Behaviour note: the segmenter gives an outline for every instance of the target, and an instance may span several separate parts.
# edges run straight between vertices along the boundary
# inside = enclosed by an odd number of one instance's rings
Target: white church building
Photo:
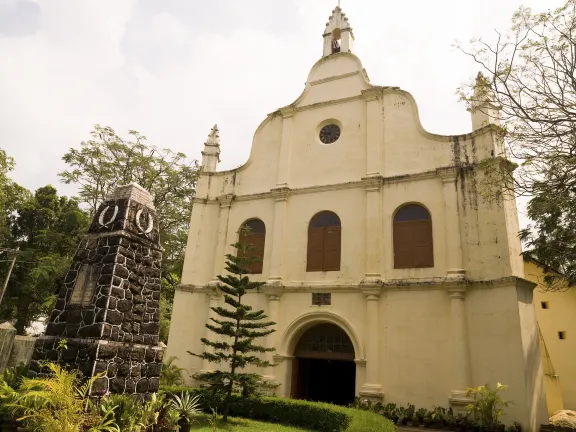
[[[259,372],[276,385],[276,395],[346,404],[358,396],[378,401],[428,408],[438,405],[458,409],[470,402],[465,393],[468,387],[501,382],[510,386],[504,397],[514,401],[505,422],[517,421],[533,432],[547,419],[538,332],[532,301],[534,284],[524,279],[516,205],[513,199],[491,202],[483,200],[479,191],[482,176],[477,164],[488,158],[506,157],[493,129],[497,112],[486,106],[471,113],[472,131],[465,135],[441,136],[423,129],[414,97],[399,88],[371,84],[359,58],[354,53],[352,28],[340,7],[334,9],[323,34],[323,55],[312,67],[302,94],[293,102],[268,115],[255,132],[250,157],[242,167],[226,171],[216,170],[221,149],[217,126],[213,127],[202,153],[202,167],[192,211],[182,282],[176,292],[167,355],[178,357],[176,363],[192,374],[216,367],[186,352],[202,352],[201,337],[216,337],[204,326],[214,313],[209,308],[224,304],[216,276],[224,272],[225,254],[234,252],[231,243],[248,240],[260,248],[262,262],[252,268],[252,279],[267,282],[260,292],[245,296],[252,307],[265,310],[277,330],[263,342],[277,351],[266,355],[276,366]],[[239,237],[240,227],[249,224],[250,234]]]

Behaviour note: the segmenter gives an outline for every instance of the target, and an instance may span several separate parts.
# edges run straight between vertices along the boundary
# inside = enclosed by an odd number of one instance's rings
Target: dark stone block
[[[129,379],[126,380],[125,393],[128,394],[132,394],[134,393],[136,389],[136,385],[134,381],[135,380]]]
[[[155,300],[160,300],[160,291],[154,291],[152,294],[152,298]]]
[[[96,323],[100,323],[104,321],[105,315],[105,311],[107,310],[100,308],[98,308],[96,313],[95,320]]]
[[[94,374],[98,374],[107,371],[108,363],[105,361],[98,361],[95,363]]]
[[[145,305],[140,303],[141,304],[136,304],[133,308],[133,313],[136,314],[140,315],[144,314],[145,310]],[[136,303],[136,298],[134,300]]]
[[[126,290],[125,293],[125,298],[128,300],[132,300],[133,298],[133,293],[128,290]]]
[[[133,329],[132,333],[135,334],[139,334],[140,332],[140,327],[141,327],[140,323],[135,322],[133,323],[132,324],[132,329]]]
[[[65,280],[65,283],[70,283],[74,282],[77,276],[77,271],[71,270],[67,273]]]
[[[101,344],[99,347],[98,354],[98,358],[101,359],[111,359],[115,357],[117,353],[117,349],[115,345],[111,344]]]
[[[160,349],[157,349],[156,352],[156,362],[161,363],[162,363],[164,355],[164,350]]]
[[[82,321],[82,311],[78,309],[68,310],[67,324],[74,324],[81,323]]]
[[[80,359],[86,359],[88,356],[88,350],[87,348],[83,348],[79,350],[78,357]]]
[[[122,246],[118,248],[118,253],[124,256],[128,259],[133,259],[134,257],[134,252],[126,247],[129,245],[125,245],[127,246]]]
[[[111,393],[123,393],[125,389],[125,379],[121,378],[115,378],[110,380],[110,389]]]
[[[158,301],[149,301],[146,303],[147,307],[157,309],[161,306],[160,305]]]
[[[124,363],[118,367],[117,376],[122,377],[126,377],[129,375],[130,371],[130,367],[128,363]]]
[[[96,337],[94,338],[100,337],[101,333],[101,325],[99,324],[93,324],[83,327],[81,327],[78,332],[79,336],[82,337]]]
[[[133,341],[133,337],[132,334],[126,333],[124,335],[123,341],[126,342],[131,342]]]
[[[49,350],[46,354],[46,359],[52,361],[58,361],[59,359],[59,352],[56,350]]]
[[[78,349],[74,347],[69,347],[63,351],[62,354],[62,359],[69,362],[75,360],[78,354]]]
[[[51,336],[59,336],[64,335],[66,328],[66,323],[48,323],[46,329],[46,335]]]
[[[123,280],[122,278],[117,276],[113,276],[112,283],[113,286],[117,287],[121,287]]]
[[[113,296],[119,299],[123,299],[125,291],[121,288],[117,287],[113,287],[112,290],[112,296]]]
[[[134,347],[130,354],[130,360],[136,362],[143,362],[145,357],[145,348],[143,347]]]
[[[99,277],[98,282],[98,284],[101,285],[110,285],[112,280],[112,275],[110,274],[103,274]]]
[[[139,380],[136,386],[136,392],[141,394],[143,393],[147,393],[149,388],[149,380],[145,378]]]
[[[111,324],[114,325],[119,325],[123,322],[124,314],[120,312],[113,310],[108,310],[107,316],[106,317],[106,321]]]
[[[160,377],[161,370],[162,368],[162,364],[160,363],[149,363],[147,367],[147,376],[150,377]]]
[[[102,308],[106,308],[108,303],[108,297],[103,296],[103,297],[98,298],[98,299],[95,304],[96,307]]]
[[[158,391],[159,387],[159,378],[150,378],[149,381],[149,386],[148,391],[153,393]]]
[[[158,334],[159,330],[159,325],[156,321],[151,323],[147,323],[142,325],[142,332],[145,334]]]
[[[130,373],[131,377],[136,378],[140,378],[141,374],[141,367],[139,364],[132,367]]]
[[[103,259],[102,262],[107,264],[116,262],[115,261],[115,255],[113,254],[108,254],[110,255],[106,255]]]
[[[132,302],[128,300],[119,300],[117,304],[117,310],[121,312],[126,312],[132,309]]]
[[[125,265],[126,259],[123,255],[117,254],[116,257],[116,263],[120,264]]]
[[[93,383],[91,389],[91,394],[94,395],[99,396],[103,395],[107,392],[108,388],[108,379],[104,377],[103,377],[96,379]]]
[[[135,334],[137,335],[133,335],[133,343],[140,344],[142,344],[144,340],[143,337],[143,335],[141,335]]]
[[[136,285],[138,284],[131,283],[129,286],[130,291],[134,294],[137,295],[141,293],[142,291],[142,286]]]
[[[117,327],[113,327],[111,331],[111,334],[110,339],[114,341],[118,341],[119,339],[119,328]]]
[[[83,314],[83,322],[85,325],[89,325],[94,323],[95,314],[96,313],[92,310],[88,311],[84,311]]]
[[[110,363],[108,366],[107,376],[111,378],[115,377],[117,373],[118,369],[118,365],[115,363]]]
[[[113,237],[109,237],[108,240],[108,245],[111,246],[120,245],[121,243],[121,237],[117,236]]]
[[[147,348],[146,351],[145,355],[145,359],[146,363],[151,363],[155,361],[156,354],[154,349],[150,348]]]
[[[106,264],[102,266],[101,274],[104,275],[113,275],[114,273],[115,264]]]
[[[60,310],[62,310],[66,307],[65,306],[66,303],[64,298],[58,298],[55,305],[55,309]]]
[[[116,265],[114,274],[119,277],[123,279],[124,279],[128,278],[129,274],[129,272],[127,268],[121,265]]]
[[[110,324],[106,324],[106,323],[102,325],[102,333],[101,333],[103,338],[109,338],[111,335],[111,330],[112,328]]]
[[[67,324],[66,327],[66,336],[71,337],[77,337],[80,328],[80,324]]]
[[[110,297],[109,300],[108,305],[108,309],[112,309],[112,310],[117,308],[117,304],[118,300],[114,297]]]

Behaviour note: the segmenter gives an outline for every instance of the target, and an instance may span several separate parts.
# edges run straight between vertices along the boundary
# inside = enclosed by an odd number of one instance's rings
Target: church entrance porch
[[[292,398],[326,402],[342,405],[346,405],[352,402],[355,396],[356,366],[354,362],[354,349],[349,337],[341,328],[333,324],[324,323],[316,325],[305,332],[298,341],[294,354],[292,377]]]

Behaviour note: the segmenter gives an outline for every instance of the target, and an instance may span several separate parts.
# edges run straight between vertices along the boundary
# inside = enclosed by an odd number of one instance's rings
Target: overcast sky
[[[123,136],[132,128],[147,136],[148,143],[182,152],[197,160],[212,124],[220,125],[222,170],[243,164],[248,157],[254,131],[267,114],[299,97],[310,69],[322,54],[322,32],[337,0],[0,0],[0,146],[16,159],[15,180],[31,190],[50,183],[66,194],[75,194],[75,188],[59,184],[57,173],[66,167],[61,159],[66,150],[87,139],[95,123],[111,126]],[[512,13],[522,4],[540,11],[560,5],[560,0],[416,0],[406,1],[342,0],[342,10],[347,14],[355,36],[355,53],[360,57],[373,85],[399,86],[415,96],[424,128],[433,133],[456,134],[471,132],[470,115],[454,94],[457,87],[478,71],[472,61],[450,46],[456,40],[467,41],[476,36],[493,37],[495,29],[507,30]]]

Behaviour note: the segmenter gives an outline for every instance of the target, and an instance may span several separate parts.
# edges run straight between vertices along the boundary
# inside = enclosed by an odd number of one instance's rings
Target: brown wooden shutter
[[[325,231],[323,227],[318,228],[309,228],[308,235],[307,262],[307,269],[306,271],[310,272],[323,270],[324,246],[324,233]]]
[[[432,232],[431,222],[428,220],[426,221],[416,221],[410,222],[412,233],[412,241],[414,253],[414,268],[432,267],[434,266]]]
[[[323,271],[340,271],[341,247],[341,231],[340,227],[326,227],[324,237],[324,254]]]
[[[252,257],[258,258],[258,261],[252,263],[250,267],[250,273],[255,274],[261,274],[263,270],[263,264],[265,241],[265,233],[256,233],[248,236],[250,242],[254,248],[253,252],[251,254]]]
[[[411,236],[411,231],[410,222],[395,222],[393,228],[394,258],[394,268],[399,269],[410,268],[414,268],[414,257]]]

